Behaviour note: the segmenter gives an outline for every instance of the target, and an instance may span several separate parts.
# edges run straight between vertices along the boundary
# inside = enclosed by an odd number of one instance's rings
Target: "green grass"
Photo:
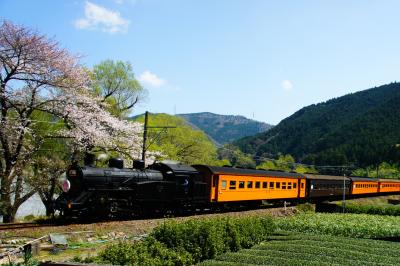
[[[400,265],[400,259],[399,255],[400,243],[375,240],[338,237],[319,235],[289,233],[286,235],[278,235],[269,237],[268,240],[250,249],[244,249],[234,253],[230,252],[218,256],[213,260],[204,261],[200,265],[206,266],[213,265],[277,265],[281,266],[286,265]]]

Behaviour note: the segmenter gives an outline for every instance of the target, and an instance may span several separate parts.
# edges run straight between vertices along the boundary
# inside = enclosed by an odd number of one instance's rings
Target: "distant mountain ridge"
[[[389,84],[350,94],[324,102],[305,107],[283,120],[279,124],[269,131],[241,139],[233,143],[243,151],[252,155],[269,157],[281,153],[294,155],[298,161],[320,164],[342,164],[355,163],[361,165],[370,165],[386,159],[393,159],[400,145],[400,83],[395,83]]]
[[[273,127],[272,125],[247,118],[243,116],[231,115],[224,115],[216,114],[208,112],[197,113],[181,114],[177,115],[183,118],[190,124],[195,127],[203,131],[213,139],[218,144],[223,144],[228,143],[246,136],[251,136],[257,134],[261,132],[265,132]]]

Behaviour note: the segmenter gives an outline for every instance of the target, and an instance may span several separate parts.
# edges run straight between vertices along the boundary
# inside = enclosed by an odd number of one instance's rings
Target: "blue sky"
[[[185,113],[208,111],[223,114],[236,114],[275,124],[304,106],[398,80],[400,72],[400,1],[371,0],[333,1],[201,0],[92,0],[88,1],[68,0],[0,0],[0,17],[35,29],[59,41],[60,45],[75,53],[83,54],[82,63],[89,67],[106,59],[130,61],[137,77],[149,92],[148,99],[135,109],[134,115],[147,110],[152,112]]]

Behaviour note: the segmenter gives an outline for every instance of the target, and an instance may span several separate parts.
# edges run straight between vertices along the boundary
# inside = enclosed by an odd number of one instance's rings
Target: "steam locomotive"
[[[400,193],[400,180],[390,180],[359,177],[351,177],[293,173],[274,171],[200,165],[189,165],[166,163],[155,163],[145,168],[143,161],[135,161],[132,169],[124,168],[123,160],[116,158],[111,158],[108,167],[102,168],[94,167],[90,162],[82,166],[74,164],[69,168],[66,174],[67,178],[62,183],[63,192],[55,202],[55,208],[65,217],[73,218],[94,217],[140,216],[172,212],[176,213],[192,210],[235,208],[239,206],[259,206],[263,201],[276,202],[288,201],[293,202],[300,202],[304,201],[313,202],[340,199],[344,196],[348,198],[364,197]]]

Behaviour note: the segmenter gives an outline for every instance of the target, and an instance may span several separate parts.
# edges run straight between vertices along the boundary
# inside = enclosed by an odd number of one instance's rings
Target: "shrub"
[[[230,218],[192,219],[185,222],[168,221],[154,229],[152,233],[142,242],[133,243],[123,242],[111,245],[101,252],[96,259],[99,262],[103,262],[122,265],[191,265],[200,261],[213,258],[220,254],[230,251],[237,251],[242,248],[248,248],[266,239],[274,230],[275,226],[271,217],[249,217],[247,218]]]
[[[315,205],[310,203],[305,203],[303,204],[298,204],[296,208],[299,212],[315,212]]]
[[[190,220],[186,222],[180,223],[174,221],[168,222],[163,225],[158,227],[153,231],[152,236],[159,241],[165,244],[168,248],[175,249],[180,247],[191,253],[195,262],[215,257],[217,255],[229,251],[236,251],[242,248],[248,248],[266,239],[274,230],[274,224],[272,218],[268,217],[249,217],[247,218],[218,218],[199,220]]]
[[[194,263],[190,254],[182,249],[172,250],[169,249],[163,244],[151,237],[147,237],[145,241],[136,243],[134,244],[126,242],[122,242],[108,246],[109,247],[100,253],[96,260],[99,262],[105,262],[118,265],[178,265],[190,265]]]

